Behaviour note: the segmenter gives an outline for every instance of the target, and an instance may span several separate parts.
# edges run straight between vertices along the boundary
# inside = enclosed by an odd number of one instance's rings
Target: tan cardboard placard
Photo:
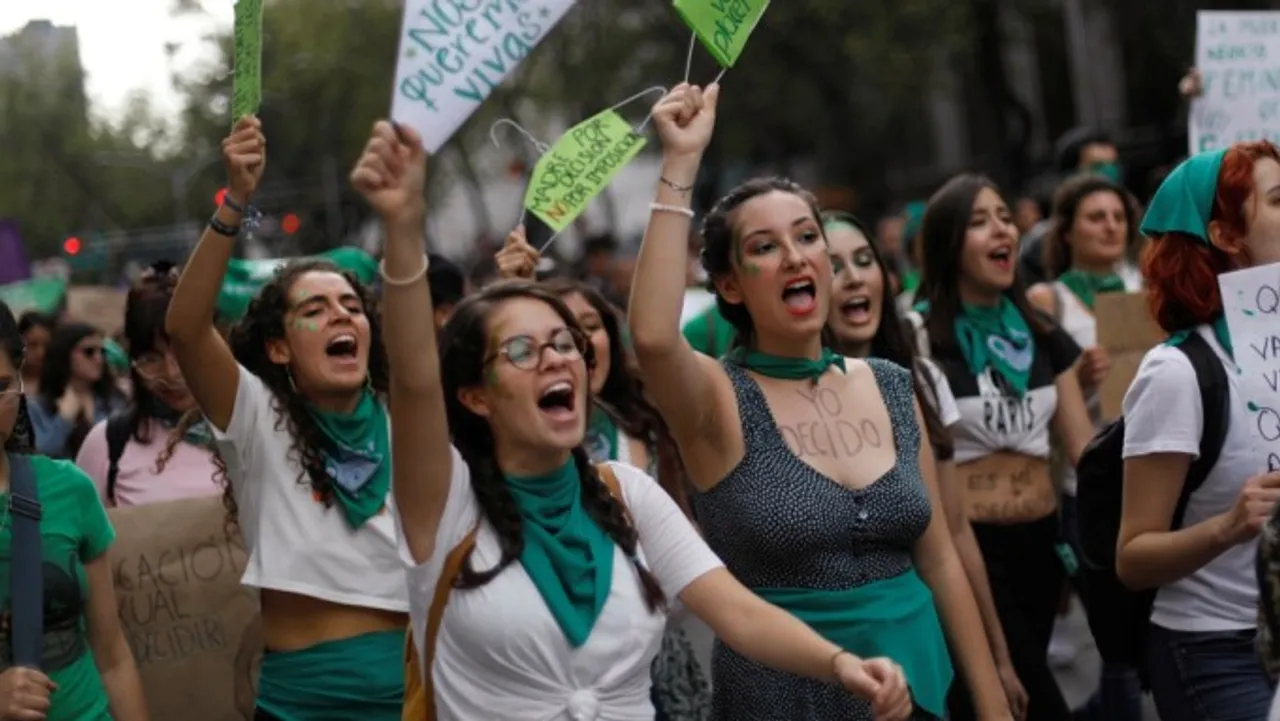
[[[1105,348],[1111,359],[1111,369],[1099,388],[1103,421],[1110,421],[1122,415],[1123,399],[1146,352],[1166,339],[1166,335],[1149,314],[1146,293],[1104,293],[1097,296],[1094,310],[1097,327],[1098,345]]]
[[[68,289],[66,299],[66,313],[71,320],[91,325],[97,328],[108,337],[114,336],[123,329],[127,291],[107,286],[73,286]]]

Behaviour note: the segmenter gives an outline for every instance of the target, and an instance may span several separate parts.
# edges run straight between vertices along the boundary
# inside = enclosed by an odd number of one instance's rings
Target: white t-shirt
[[[1198,458],[1204,419],[1197,378],[1191,362],[1181,350],[1161,344],[1146,354],[1124,399],[1125,434],[1123,455],[1126,459],[1161,453],[1184,453]],[[1151,622],[1174,631],[1226,631],[1256,628],[1258,595],[1254,566],[1258,544],[1256,539],[1229,549],[1192,574],[1157,590]],[[1231,509],[1247,479],[1264,470],[1264,458],[1255,451],[1249,429],[1251,420],[1239,393],[1236,366],[1222,351],[1210,328],[1204,325],[1196,330],[1207,340],[1227,370],[1229,382],[1229,425],[1220,457],[1202,485],[1190,496],[1182,527],[1190,526]]]
[[[299,482],[300,466],[289,457],[293,442],[284,425],[278,426],[271,393],[260,379],[241,366],[233,414],[226,431],[213,430],[223,457],[232,454],[240,461],[228,470],[239,511],[239,522],[249,554],[242,582],[246,586],[295,593],[342,605],[402,612],[410,610],[398,548],[390,493],[384,510],[356,530],[351,529],[339,504],[328,508],[313,498],[309,483]]]
[[[452,591],[441,622],[432,668],[437,718],[442,721],[484,719],[491,721],[651,721],[655,715],[650,699],[650,665],[659,650],[666,617],[648,610],[636,570],[620,550],[615,550],[612,590],[584,646],[572,649],[520,562],[513,563],[486,585],[473,589]],[[658,581],[669,603],[701,575],[723,566],[664,490],[638,468],[614,462],[612,466],[640,538],[640,557]],[[481,517],[467,465],[454,449],[452,479],[432,559],[418,566],[402,543],[401,550],[411,592],[411,623],[416,644],[421,652],[428,612],[445,559]],[[479,569],[494,567],[502,555],[492,526],[483,521],[471,562]]]

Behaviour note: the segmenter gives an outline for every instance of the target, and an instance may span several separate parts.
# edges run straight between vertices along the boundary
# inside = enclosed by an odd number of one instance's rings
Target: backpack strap
[[[109,464],[106,481],[106,499],[114,505],[116,483],[119,470],[119,463],[129,439],[133,415],[132,410],[124,410],[110,415],[106,422],[105,434],[107,443]]]
[[[10,478],[10,488],[8,514],[12,532],[12,554],[9,579],[12,603],[11,640],[14,665],[40,669],[43,655],[43,560],[40,527],[42,512],[32,460],[26,455],[12,453],[7,455]]]
[[[1230,410],[1229,395],[1229,382],[1226,370],[1217,354],[1198,331],[1193,331],[1177,346],[1189,359],[1195,372],[1201,397],[1203,424],[1198,458],[1190,466],[1173,516],[1173,529],[1180,528],[1191,496],[1203,483],[1219,458],[1228,431]]]
[[[431,672],[436,644],[447,602],[465,561],[475,547],[480,525],[479,521],[448,554],[436,585],[428,614],[421,655],[415,646],[411,628],[406,634],[404,657],[405,669],[405,697],[401,715],[402,721],[434,721],[435,715],[433,682]],[[616,499],[624,504],[620,483],[610,464],[601,463],[596,465],[599,477]]]

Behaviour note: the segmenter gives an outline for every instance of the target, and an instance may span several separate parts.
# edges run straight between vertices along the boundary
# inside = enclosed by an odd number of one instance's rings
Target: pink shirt
[[[167,435],[161,427],[152,432],[151,443],[141,444],[131,436],[118,463],[114,502],[108,500],[106,490],[109,462],[106,425],[105,421],[96,424],[89,433],[80,449],[76,463],[93,481],[106,507],[140,505],[221,494],[222,489],[215,479],[216,468],[210,451],[179,441],[160,475],[155,472],[156,460],[166,445]]]

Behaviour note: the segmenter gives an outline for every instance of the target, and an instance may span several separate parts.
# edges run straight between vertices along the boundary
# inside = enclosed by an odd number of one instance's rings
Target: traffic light
[[[300,229],[301,222],[299,216],[294,213],[286,213],[282,218],[279,225],[285,234],[292,235]]]
[[[81,252],[82,248],[81,240],[75,236],[68,236],[63,243],[63,249],[65,254],[71,256],[76,256]]]
[[[214,200],[215,207],[221,207],[224,203],[228,192],[228,188],[221,188],[215,193]]]

